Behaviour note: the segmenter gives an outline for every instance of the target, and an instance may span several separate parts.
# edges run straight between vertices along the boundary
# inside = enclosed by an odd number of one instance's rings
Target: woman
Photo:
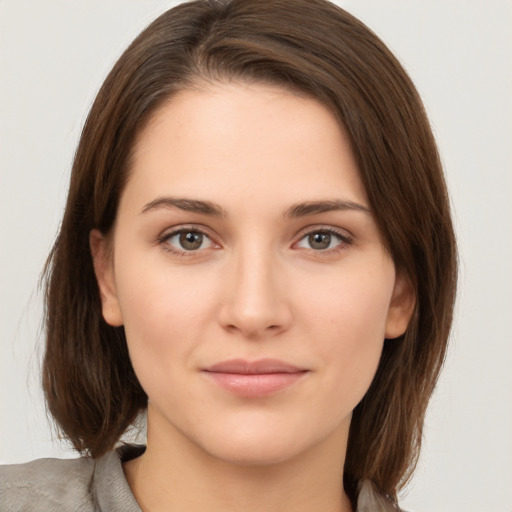
[[[108,76],[93,105],[76,154],[66,209],[59,236],[47,264],[47,341],[43,378],[49,409],[65,435],[86,458],[69,461],[46,460],[2,468],[0,495],[7,510],[47,509],[120,510],[397,510],[397,493],[410,476],[418,455],[425,410],[443,360],[451,321],[456,279],[455,244],[446,189],[435,143],[417,93],[401,66],[374,34],[347,13],[324,0],[192,1],[164,13],[133,42]],[[117,446],[123,433],[147,409],[147,447]]]

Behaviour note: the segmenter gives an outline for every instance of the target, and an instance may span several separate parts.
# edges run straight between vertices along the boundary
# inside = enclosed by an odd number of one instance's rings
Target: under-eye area
[[[333,254],[348,248],[353,243],[353,238],[345,232],[331,227],[322,227],[313,229],[309,228],[307,233],[304,233],[301,237],[292,247],[299,249],[308,249],[316,252],[320,252],[329,254]]]
[[[171,253],[184,256],[194,252],[202,251],[208,249],[217,249],[221,247],[214,243],[208,234],[196,228],[190,227],[181,227],[165,234],[158,238],[157,242],[167,251],[171,252]]]

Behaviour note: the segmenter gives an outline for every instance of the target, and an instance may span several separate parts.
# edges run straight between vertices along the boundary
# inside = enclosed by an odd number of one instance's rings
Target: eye
[[[187,252],[196,251],[212,247],[213,244],[210,238],[205,234],[197,230],[183,229],[169,234],[162,238],[162,242],[170,246],[174,250],[178,252]]]
[[[351,243],[351,239],[347,236],[330,230],[318,230],[309,233],[302,237],[296,245],[300,248],[311,249],[315,251],[327,251],[331,249],[334,249],[342,245],[346,245]]]

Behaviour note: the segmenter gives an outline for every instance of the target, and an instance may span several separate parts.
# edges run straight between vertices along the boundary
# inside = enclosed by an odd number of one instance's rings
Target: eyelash
[[[334,237],[340,242],[333,247],[322,250],[316,250],[312,248],[306,249],[314,252],[315,256],[329,256],[347,249],[347,247],[353,244],[353,238],[344,231],[340,231],[331,227],[327,228],[321,227],[316,227],[302,232],[298,241],[293,244],[296,245],[308,237],[315,234],[326,234]]]
[[[325,256],[334,254],[345,249],[353,243],[353,238],[345,233],[332,228],[317,227],[303,231],[297,241],[293,245],[295,246],[309,236],[316,234],[326,234],[334,237],[340,242],[334,247],[321,250],[316,250],[312,248],[303,248],[311,251],[316,255],[321,256]],[[169,232],[165,233],[157,239],[157,243],[162,246],[164,250],[178,256],[185,257],[195,257],[202,249],[194,250],[179,250],[170,245],[169,241],[174,237],[181,234],[190,233],[197,233],[209,240],[211,244],[216,245],[210,236],[203,230],[195,226],[188,227],[184,226]]]
[[[164,250],[178,256],[187,257],[191,257],[196,256],[199,250],[193,251],[195,250],[179,250],[170,245],[169,241],[174,237],[181,234],[192,233],[196,233],[201,235],[210,241],[214,246],[215,244],[210,236],[203,230],[197,227],[193,226],[188,227],[184,226],[169,232],[165,233],[157,239],[157,243],[162,246]]]

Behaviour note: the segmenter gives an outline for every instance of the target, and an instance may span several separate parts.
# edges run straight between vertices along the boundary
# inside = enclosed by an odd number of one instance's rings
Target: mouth
[[[251,362],[241,359],[234,359],[215,364],[202,370],[205,375],[224,390],[241,397],[252,398],[265,397],[287,389],[304,378],[310,371],[275,359],[263,359]]]

